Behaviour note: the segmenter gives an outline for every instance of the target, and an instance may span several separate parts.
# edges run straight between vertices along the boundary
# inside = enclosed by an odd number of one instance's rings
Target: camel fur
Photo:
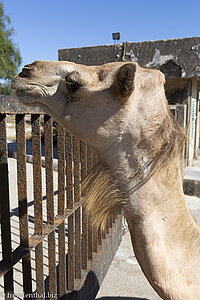
[[[154,289],[162,299],[181,300],[200,300],[200,229],[194,221],[187,207],[183,192],[182,157],[185,135],[184,131],[177,125],[170,114],[164,88],[165,80],[163,75],[160,71],[141,68],[135,63],[110,63],[100,66],[86,66],[67,62],[37,61],[29,65],[24,66],[21,73],[13,78],[12,85],[18,97],[25,104],[31,106],[38,106],[50,115],[75,136],[95,148],[99,155],[100,161],[86,178],[84,191],[86,195],[88,211],[92,216],[95,224],[104,226],[108,217],[119,208],[123,208],[128,224],[134,251],[143,272]]]

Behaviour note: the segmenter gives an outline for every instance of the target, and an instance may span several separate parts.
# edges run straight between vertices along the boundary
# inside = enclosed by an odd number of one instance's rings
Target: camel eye
[[[30,75],[30,69],[28,68],[23,68],[22,71],[23,75],[28,76]]]
[[[74,80],[68,76],[66,76],[65,79],[66,85],[69,92],[72,93],[76,92],[81,86],[82,85],[78,82]]]
[[[24,78],[25,78],[29,77],[30,73],[30,69],[24,68],[23,67],[21,74],[20,72],[19,77]]]
[[[18,75],[20,75],[20,77],[25,78],[30,76],[30,73],[33,68],[34,67],[30,65],[26,65],[22,68],[22,72]]]

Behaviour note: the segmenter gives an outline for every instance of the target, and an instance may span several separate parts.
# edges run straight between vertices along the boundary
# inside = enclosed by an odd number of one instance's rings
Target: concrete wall
[[[161,69],[167,78],[183,78],[200,77],[200,67],[199,63],[200,53],[200,37],[196,37],[192,38],[188,38],[165,40],[130,43],[126,42],[118,44],[90,47],[77,48],[71,49],[65,49],[59,50],[59,60],[65,60],[87,65],[100,65],[109,62],[119,62],[123,61],[132,62],[137,62],[140,66],[148,68]]]

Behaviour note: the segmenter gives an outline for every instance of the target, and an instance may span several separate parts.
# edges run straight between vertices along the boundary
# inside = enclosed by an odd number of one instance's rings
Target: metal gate
[[[26,108],[18,104],[14,98],[1,96],[0,131],[0,202],[1,224],[0,271],[0,298],[11,299],[94,299],[100,285],[103,280],[122,237],[121,216],[116,214],[108,223],[106,232],[96,231],[92,228],[84,207],[81,192],[81,180],[97,161],[97,155],[94,150],[66,132],[59,124],[53,126],[52,118],[44,114],[39,110]],[[7,140],[6,129],[6,120],[11,116],[15,123],[16,135],[16,142],[11,143],[17,149],[11,150]],[[32,133],[30,141],[26,141],[26,129],[28,124]],[[53,128],[56,128],[56,139],[54,140]],[[32,149],[28,155],[27,151],[28,147]],[[8,152],[12,154],[12,158],[8,158]],[[15,189],[13,186],[16,177]]]

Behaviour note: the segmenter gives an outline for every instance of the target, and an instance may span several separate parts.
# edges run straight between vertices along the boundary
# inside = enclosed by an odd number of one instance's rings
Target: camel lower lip
[[[34,95],[31,90],[27,89],[18,89],[20,90],[16,90],[16,93],[17,97],[21,98],[26,97],[34,97]]]
[[[21,97],[25,95],[25,91],[21,90],[17,90],[16,93],[17,97]]]
[[[23,102],[26,101],[25,98],[29,98],[34,99],[42,97],[42,94],[38,91],[33,90],[29,89],[18,89],[20,90],[16,90],[16,95],[20,100],[21,101]]]

